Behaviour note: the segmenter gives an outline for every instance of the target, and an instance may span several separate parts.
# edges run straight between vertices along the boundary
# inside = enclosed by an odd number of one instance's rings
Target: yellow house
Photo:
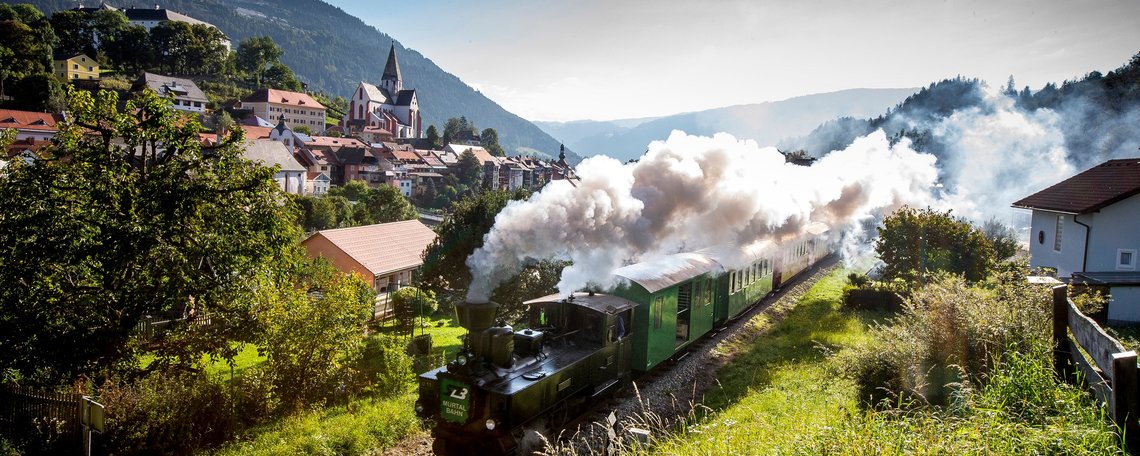
[[[99,66],[96,60],[81,53],[69,57],[57,56],[54,61],[53,72],[56,76],[66,81],[87,80],[98,80],[100,77]]]

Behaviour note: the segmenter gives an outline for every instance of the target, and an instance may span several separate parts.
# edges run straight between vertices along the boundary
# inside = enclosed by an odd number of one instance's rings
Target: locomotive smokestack
[[[455,309],[459,325],[473,334],[477,334],[491,327],[494,323],[499,305],[491,301],[482,301],[468,300],[461,303],[456,304]]]

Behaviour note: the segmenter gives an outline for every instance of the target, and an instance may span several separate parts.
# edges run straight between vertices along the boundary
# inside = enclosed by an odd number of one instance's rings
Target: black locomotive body
[[[632,339],[623,336],[635,303],[612,295],[581,293],[564,300],[553,296],[528,302],[530,328],[516,331],[507,326],[492,326],[495,303],[467,304],[460,312],[460,324],[470,331],[462,352],[447,365],[421,375],[419,379],[420,397],[416,405],[419,416],[435,418],[435,453],[440,454],[505,454],[513,452],[527,430],[557,427],[580,413],[595,399],[628,382]]]

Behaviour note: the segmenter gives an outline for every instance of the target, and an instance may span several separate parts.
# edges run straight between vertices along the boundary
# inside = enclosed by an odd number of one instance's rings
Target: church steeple
[[[402,82],[402,77],[395,51],[394,42],[391,46],[387,61],[381,77],[380,86],[388,91],[394,97],[403,89]]]

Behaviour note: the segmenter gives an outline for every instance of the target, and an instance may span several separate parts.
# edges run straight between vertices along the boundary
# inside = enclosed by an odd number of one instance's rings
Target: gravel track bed
[[[659,435],[661,426],[667,426],[689,415],[695,405],[701,403],[705,394],[717,385],[716,373],[721,366],[731,362],[736,348],[746,346],[763,335],[793,308],[814,283],[828,274],[839,265],[838,256],[831,255],[797,277],[792,284],[774,292],[716,333],[691,345],[684,356],[665,364],[635,380],[633,387],[602,403],[562,431],[562,437],[572,436],[558,446],[576,454],[601,454],[599,443],[605,441],[607,431],[603,425],[611,413],[616,417],[618,436],[624,436],[624,429],[634,423],[640,426],[646,423],[644,411],[652,411],[655,417],[650,430]],[[384,453],[391,455],[431,455],[431,440],[429,433],[416,433]],[[768,319],[762,322],[754,317],[764,314]]]

